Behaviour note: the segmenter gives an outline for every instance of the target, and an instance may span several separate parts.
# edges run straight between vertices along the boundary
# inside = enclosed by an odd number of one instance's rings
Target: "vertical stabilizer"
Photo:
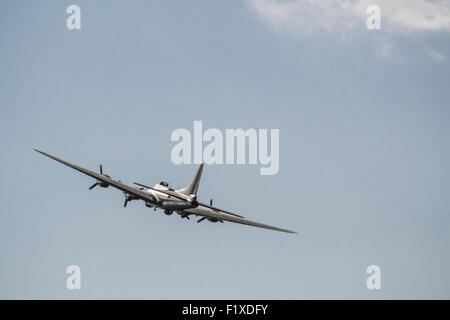
[[[185,195],[196,195],[201,177],[203,168],[203,163],[201,163],[195,173],[190,183],[185,188],[178,190],[176,191]]]

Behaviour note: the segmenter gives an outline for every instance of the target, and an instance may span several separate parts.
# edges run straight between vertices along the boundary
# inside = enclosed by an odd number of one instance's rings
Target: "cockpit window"
[[[168,187],[169,184],[167,182],[163,181],[161,181],[160,184],[161,186]]]

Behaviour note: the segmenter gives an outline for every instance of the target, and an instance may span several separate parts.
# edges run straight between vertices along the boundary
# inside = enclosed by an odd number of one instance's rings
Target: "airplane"
[[[201,217],[197,222],[201,222],[206,219],[211,222],[219,222],[223,223],[224,221],[236,223],[288,233],[297,234],[297,232],[264,224],[246,219],[242,216],[226,210],[214,207],[211,199],[209,203],[202,202],[197,199],[197,193],[203,168],[203,163],[200,164],[189,184],[184,188],[177,190],[172,189],[167,182],[163,181],[153,187],[137,182],[133,182],[137,187],[128,185],[123,183],[119,180],[114,180],[108,175],[103,173],[103,168],[100,164],[100,174],[79,166],[37,149],[32,149],[37,152],[52,159],[70,167],[95,179],[95,183],[89,187],[89,191],[98,186],[102,188],[114,187],[122,191],[125,197],[124,206],[125,208],[130,201],[137,200],[143,200],[146,207],[157,209],[162,209],[166,215],[171,215],[174,211],[182,217],[189,220],[191,216]]]

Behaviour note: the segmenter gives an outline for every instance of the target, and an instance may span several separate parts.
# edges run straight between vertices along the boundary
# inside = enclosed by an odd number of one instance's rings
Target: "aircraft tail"
[[[196,195],[201,177],[203,168],[203,163],[201,163],[198,168],[193,177],[190,183],[185,188],[178,190],[176,191],[185,195]]]

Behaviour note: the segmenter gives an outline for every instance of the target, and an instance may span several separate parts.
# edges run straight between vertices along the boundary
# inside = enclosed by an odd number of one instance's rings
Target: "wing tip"
[[[32,149],[37,152],[46,156],[50,155],[49,154],[41,150],[34,148]]]

